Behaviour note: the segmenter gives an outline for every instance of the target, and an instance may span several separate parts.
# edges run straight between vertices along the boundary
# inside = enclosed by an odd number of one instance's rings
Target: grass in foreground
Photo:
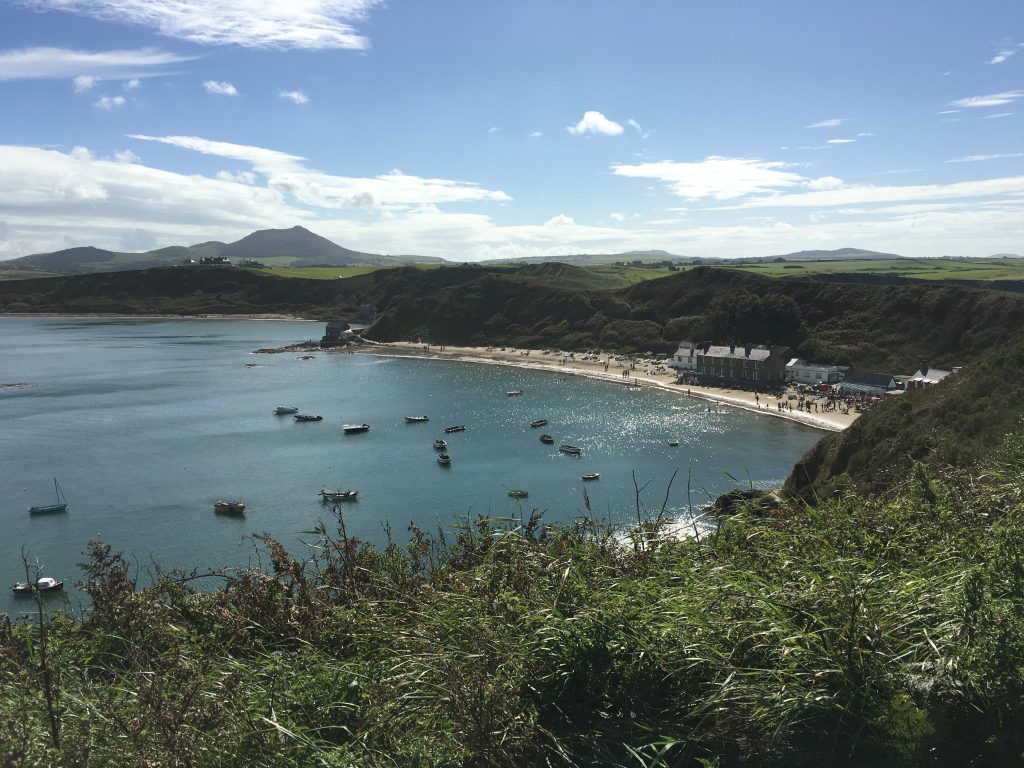
[[[701,541],[620,546],[604,527],[583,519],[574,527],[546,528],[535,519],[515,528],[480,519],[460,528],[452,542],[411,529],[411,543],[373,549],[324,526],[313,537],[309,560],[297,561],[272,539],[260,539],[267,570],[235,573],[218,592],[196,592],[197,579],[163,573],[155,587],[137,589],[126,561],[99,544],[92,547],[84,572],[94,608],[80,623],[59,617],[48,627],[45,668],[53,677],[55,738],[45,704],[39,637],[32,626],[16,626],[0,645],[0,763],[5,765],[456,766],[1006,765],[1024,748],[1024,486],[1024,450],[1013,440],[978,476],[936,479],[920,468],[900,493],[886,500],[850,497],[809,510],[793,507],[765,516],[744,512]]]
[[[900,258],[896,259],[862,260],[837,260],[778,262],[730,265],[726,263],[716,266],[724,266],[770,277],[796,277],[842,273],[902,277],[933,281],[954,280],[987,281],[1024,281],[1024,259],[981,259],[957,260]]]

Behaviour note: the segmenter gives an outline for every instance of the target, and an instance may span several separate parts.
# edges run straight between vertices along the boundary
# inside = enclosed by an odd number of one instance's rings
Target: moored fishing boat
[[[298,411],[298,407],[292,406],[279,405],[273,411],[274,415],[283,415],[296,414]]]
[[[568,444],[561,444],[559,447],[559,451],[570,455],[574,455],[578,456],[582,454],[582,448]]]
[[[41,593],[62,591],[64,582],[60,580],[49,577],[40,577],[34,585],[26,582],[18,582],[12,588],[12,592],[16,594],[32,594],[34,589]]]
[[[319,492],[322,502],[329,503],[343,501],[355,501],[358,497],[358,490],[330,491],[323,488]]]
[[[433,441],[433,445],[436,450],[440,450],[442,451],[446,450],[447,446],[447,442],[442,439],[437,439]]]
[[[581,476],[582,480],[586,481],[590,481],[599,479],[600,475],[599,473],[588,473]]]
[[[214,503],[214,511],[219,514],[239,516],[243,516],[246,508],[245,503],[219,500]]]
[[[548,419],[537,419],[532,421],[530,425],[532,428],[536,428],[544,426],[548,424]]]
[[[680,443],[679,439],[677,438],[669,438],[667,442],[670,447],[678,447]]]
[[[370,429],[369,425],[364,423],[364,424],[343,425],[342,428],[343,432],[347,434],[354,434],[366,432]]]
[[[293,417],[296,422],[315,422],[322,421],[323,417],[318,414],[295,414]]]
[[[453,433],[465,431],[466,428],[465,425],[456,425],[454,426],[450,426],[444,429],[444,433]]]
[[[554,439],[551,435],[547,434],[542,434],[539,439],[542,443],[549,444],[554,444]]]
[[[446,453],[442,453],[437,455],[437,461],[439,465],[446,466],[450,465],[451,461],[451,457]]]
[[[421,415],[419,416],[404,416],[406,422],[411,423],[420,423],[429,421],[429,417]]]
[[[516,498],[526,498],[529,494],[528,490],[522,489],[508,489],[507,493],[509,497]]]
[[[524,390],[517,389],[515,390],[510,390],[505,393],[509,396],[520,396],[524,394]]]
[[[68,504],[66,499],[62,493],[56,478],[54,478],[54,482],[56,497],[56,503],[48,505],[32,506],[28,509],[30,515],[38,515],[65,512],[68,508]]]

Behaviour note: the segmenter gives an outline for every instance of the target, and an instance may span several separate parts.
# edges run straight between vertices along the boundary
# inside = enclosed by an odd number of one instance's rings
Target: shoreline
[[[137,320],[141,321],[164,320],[264,320],[296,322],[314,322],[323,323],[323,320],[292,315],[268,313],[234,314],[223,314],[205,313],[196,315],[158,314],[131,315],[120,313],[76,313],[72,314],[57,312],[0,312],[0,319],[7,318],[51,319],[58,318],[70,320],[104,319],[109,320]]]
[[[765,396],[762,401],[751,392],[718,388],[675,384],[675,373],[649,373],[641,367],[635,370],[636,375],[629,378],[622,377],[619,368],[605,368],[603,362],[571,360],[559,365],[560,355],[544,355],[540,350],[500,349],[487,349],[468,347],[433,347],[424,350],[423,345],[412,342],[387,342],[358,347],[351,352],[382,357],[395,357],[446,360],[503,366],[531,370],[538,370],[577,376],[625,385],[652,388],[750,412],[786,420],[819,430],[831,432],[841,431],[851,425],[860,414],[822,413],[808,413],[801,411],[779,411],[775,405],[778,401],[772,396]]]

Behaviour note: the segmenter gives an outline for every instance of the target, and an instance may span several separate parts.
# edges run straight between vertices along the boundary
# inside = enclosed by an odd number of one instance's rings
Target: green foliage
[[[297,559],[272,538],[259,539],[268,570],[225,573],[222,587],[199,590],[200,575],[162,573],[150,587],[138,588],[125,561],[105,546],[93,545],[83,568],[93,607],[80,622],[58,617],[48,627],[51,666],[57,673],[62,738],[60,749],[49,740],[34,627],[22,624],[0,639],[0,717],[6,723],[0,753],[5,765],[66,764],[295,766],[874,765],[1004,765],[1024,748],[1024,452],[1016,436],[975,475],[937,476],[920,464],[900,492],[883,501],[850,494],[809,509],[787,505],[767,515],[739,513],[699,540],[682,541],[632,534],[632,547],[588,519],[568,527],[545,527],[536,516],[518,526],[479,518],[434,539],[411,527],[410,543],[373,548],[347,537],[341,517],[337,531],[320,526],[305,559]]]

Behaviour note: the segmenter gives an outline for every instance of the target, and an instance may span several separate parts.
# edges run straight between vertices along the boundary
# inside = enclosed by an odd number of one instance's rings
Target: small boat
[[[554,444],[554,439],[551,435],[547,434],[542,434],[539,439],[542,443],[549,444]]]
[[[354,490],[332,491],[322,488],[319,492],[322,501],[326,503],[345,501],[353,501],[357,500],[358,492]]]
[[[588,473],[581,476],[582,480],[586,481],[590,481],[599,479],[600,475],[599,473]]]
[[[437,455],[437,460],[438,464],[446,466],[451,464],[451,457],[446,453],[442,453]]]
[[[578,456],[582,454],[582,449],[578,447],[568,444],[561,444],[558,450],[566,454]]]
[[[286,415],[295,414],[298,412],[298,408],[293,406],[278,405],[273,411],[274,415]]]
[[[532,428],[536,428],[544,426],[548,424],[548,420],[544,419],[538,419],[533,421],[532,421],[530,425]]]
[[[368,432],[370,428],[369,425],[364,423],[365,424],[351,425],[343,425],[342,428],[343,432],[347,434],[352,434]]]
[[[442,451],[446,450],[447,446],[447,442],[442,439],[437,439],[433,441],[433,445],[436,450],[440,450]]]
[[[300,422],[315,422],[322,421],[323,417],[318,414],[295,414],[293,417],[295,421]]]
[[[214,503],[214,509],[216,513],[220,514],[242,516],[247,506],[240,502],[236,502],[219,500]]]
[[[48,592],[62,591],[64,582],[60,580],[49,577],[40,577],[33,586],[31,583],[19,582],[12,587],[12,592],[16,594],[32,594],[34,589],[41,593]]]
[[[670,447],[678,447],[680,443],[679,439],[677,438],[669,438],[667,442]]]
[[[520,389],[516,389],[518,390],[511,390],[507,391],[507,395],[510,396],[520,396],[524,394],[524,391]]]
[[[55,491],[56,495],[56,503],[48,505],[35,506],[31,506],[28,511],[32,515],[66,512],[68,508],[68,504],[61,491],[56,479],[54,478]]]
[[[516,498],[526,498],[529,494],[528,490],[522,489],[508,489],[507,493],[509,497]]]
[[[405,416],[406,422],[410,423],[414,423],[429,422],[429,417],[420,415],[422,416]]]
[[[465,431],[466,428],[465,425],[457,425],[455,426],[450,426],[444,429],[444,433],[453,433]]]

